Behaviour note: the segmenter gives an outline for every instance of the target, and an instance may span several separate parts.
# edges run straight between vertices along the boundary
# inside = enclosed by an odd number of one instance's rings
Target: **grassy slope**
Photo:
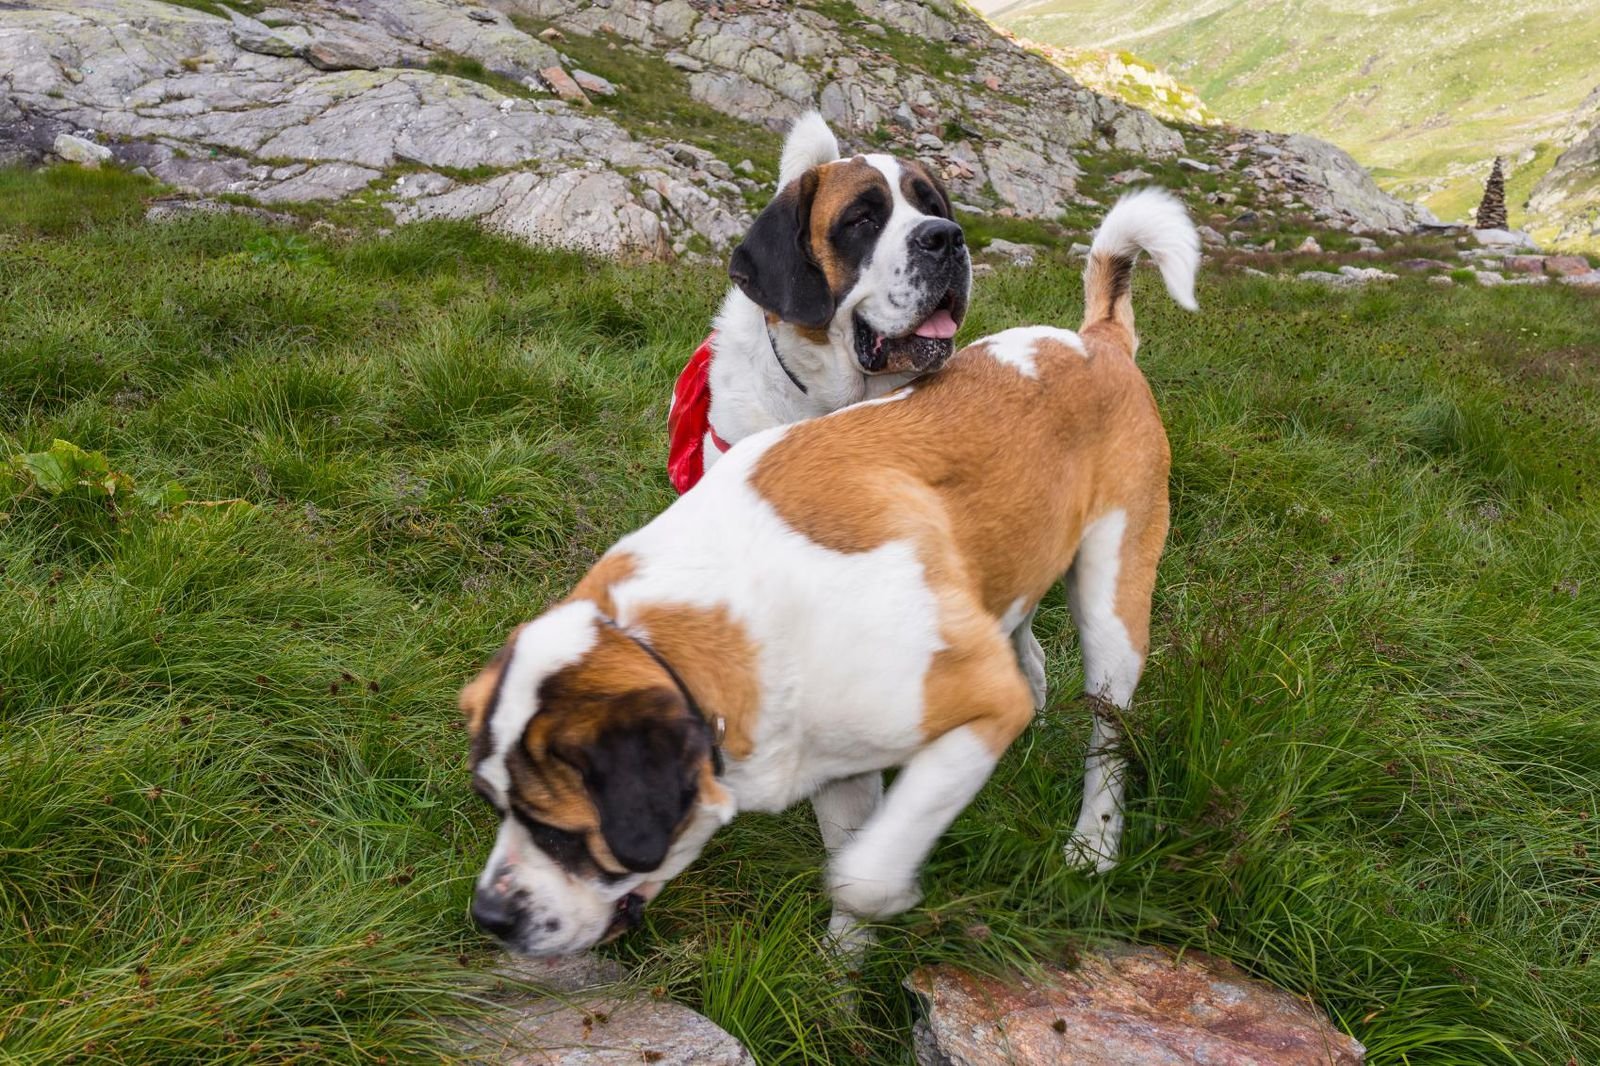
[[[452,693],[512,625],[563,593],[606,544],[671,501],[661,469],[666,390],[707,322],[723,283],[714,269],[621,268],[525,249],[458,227],[415,227],[381,239],[304,238],[227,217],[152,229],[134,223],[145,187],[120,174],[0,175],[0,455],[73,439],[148,487],[176,478],[195,499],[250,503],[172,508],[0,493],[0,1059],[36,1063],[436,1060],[441,1014],[471,1003],[493,958],[467,924],[464,904],[491,828],[467,789]],[[1317,999],[1382,1062],[1600,1061],[1600,730],[1600,582],[1594,459],[1600,438],[1600,315],[1593,296],[1563,289],[1438,291],[1415,281],[1355,294],[1209,275],[1199,317],[1180,314],[1141,271],[1142,354],[1174,441],[1174,531],[1158,589],[1156,646],[1131,733],[1140,760],[1124,866],[1098,881],[1066,869],[1059,848],[1076,806],[1085,715],[1076,704],[1064,605],[1053,597],[1040,615],[1058,694],[931,860],[925,905],[889,930],[862,977],[862,1021],[831,1015],[816,837],[806,812],[740,819],[616,949],[643,983],[701,1006],[769,1061],[905,1061],[910,1005],[896,982],[918,960],[997,964],[1026,952],[1059,957],[1099,933],[1208,949]],[[983,278],[969,335],[1020,322],[1078,320],[1077,268],[1047,265]]]
[[[1523,169],[1522,184],[1530,187],[1554,160],[1548,140],[1600,80],[1593,58],[1600,41],[1600,8],[1583,0],[1520,0],[1512,5],[1463,4],[1445,0],[1411,0],[1377,5],[1329,0],[1212,0],[1202,5],[1156,0],[1131,4],[1106,0],[1040,0],[1006,9],[999,21],[1043,42],[1124,47],[1161,65],[1186,82],[1219,114],[1242,125],[1312,133],[1336,142],[1375,170],[1385,187],[1426,203],[1445,218],[1462,218],[1477,202],[1490,159],[1497,151],[1514,156],[1528,148],[1538,154]],[[1523,188],[1512,206],[1514,221],[1528,189]]]

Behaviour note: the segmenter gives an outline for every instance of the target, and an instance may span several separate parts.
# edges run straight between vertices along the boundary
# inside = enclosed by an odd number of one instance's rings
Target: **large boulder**
[[[1198,952],[1174,953],[1160,948],[1121,946],[1084,954],[1073,970],[1049,965],[1037,978],[990,979],[945,964],[917,970],[906,983],[924,1002],[925,1018],[916,1025],[915,1048],[919,1066],[1181,1066],[1197,1062],[1242,1066],[1360,1066],[1365,1049],[1304,1000],[1250,977],[1233,965]]]

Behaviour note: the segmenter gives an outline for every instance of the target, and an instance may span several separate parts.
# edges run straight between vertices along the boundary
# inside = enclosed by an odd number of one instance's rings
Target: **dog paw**
[[[843,855],[829,875],[829,889],[836,908],[856,917],[866,919],[888,918],[914,907],[921,900],[921,893],[914,881],[908,878],[886,876],[863,863],[852,863]]]
[[[1116,848],[1098,836],[1091,836],[1075,831],[1064,848],[1067,863],[1088,873],[1103,874],[1113,869],[1117,863]]]
[[[875,943],[876,937],[871,927],[854,914],[835,907],[830,919],[827,942],[835,956],[847,966],[859,966],[869,948]]]

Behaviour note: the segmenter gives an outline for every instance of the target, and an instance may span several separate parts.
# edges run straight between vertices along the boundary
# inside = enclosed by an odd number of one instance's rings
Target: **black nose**
[[[510,937],[519,924],[519,914],[510,897],[494,893],[486,893],[480,889],[475,892],[471,908],[472,917],[478,926],[490,935],[504,939]]]
[[[914,246],[934,256],[951,256],[964,247],[964,236],[962,228],[955,222],[945,219],[931,219],[917,226],[911,234],[911,241]]]

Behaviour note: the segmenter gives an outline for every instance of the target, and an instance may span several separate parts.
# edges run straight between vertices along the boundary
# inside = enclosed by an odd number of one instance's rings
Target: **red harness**
[[[709,420],[711,397],[709,378],[714,331],[695,351],[676,382],[668,415],[669,453],[667,468],[671,483],[680,494],[687,492],[700,480],[705,471],[704,450],[707,436],[719,452],[725,452],[732,446],[716,433]]]

